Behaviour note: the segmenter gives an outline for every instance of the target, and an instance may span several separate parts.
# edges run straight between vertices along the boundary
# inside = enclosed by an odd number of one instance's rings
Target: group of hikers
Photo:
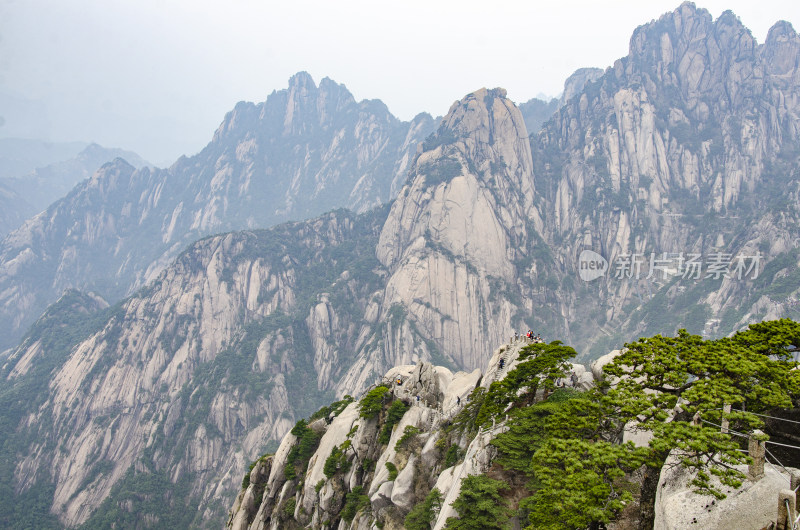
[[[528,328],[528,332],[521,336],[519,332],[515,332],[513,339],[512,337],[512,342],[518,342],[522,338],[526,339],[530,343],[542,343],[544,342],[540,334],[535,334]]]
[[[405,383],[402,377],[398,375],[395,379],[394,382],[397,386],[401,386]],[[416,394],[415,399],[416,405],[419,406],[420,404],[421,399],[419,394]]]
[[[511,340],[511,343],[518,342],[522,339],[526,340],[529,343],[545,343],[540,334],[534,334],[529,328],[527,332],[521,336],[519,332],[515,332],[515,333]],[[502,370],[505,365],[505,359],[501,358],[499,361],[499,369]]]

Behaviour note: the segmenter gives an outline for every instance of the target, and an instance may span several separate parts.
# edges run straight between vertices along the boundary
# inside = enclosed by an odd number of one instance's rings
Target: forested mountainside
[[[288,89],[274,92],[261,104],[240,102],[225,118],[208,146],[195,156],[181,158],[167,170],[144,167],[138,170],[120,159],[106,165],[62,199],[6,237],[0,244],[0,349],[11,347],[43,310],[67,288],[94,291],[113,303],[153,279],[182,249],[200,237],[223,231],[270,227],[282,221],[304,219],[341,206],[360,212],[389,201],[405,181],[407,170],[418,144],[434,128],[432,117],[422,113],[409,123],[396,120],[381,101],[356,101],[344,86],[323,78],[318,88],[308,74],[300,73],[291,78]]]
[[[706,11],[687,4],[634,32],[630,54],[583,87],[535,135],[529,135],[524,117],[502,89],[480,89],[455,102],[432,135],[422,134],[427,116],[405,126],[390,162],[377,147],[388,134],[371,112],[376,102],[353,103],[340,86],[324,80],[318,89],[302,74],[260,106],[240,104],[227,118],[206,150],[165,170],[135,169],[118,160],[3,242],[0,287],[6,317],[19,331],[45,298],[37,294],[36,271],[54,275],[51,294],[83,278],[81,286],[113,301],[135,285],[146,285],[129,299],[97,311],[54,347],[42,338],[49,326],[37,324],[4,363],[1,416],[9,428],[8,456],[0,482],[14,485],[13,503],[3,516],[46,504],[63,525],[96,524],[121,516],[164,524],[219,525],[247,462],[274,446],[295,421],[333,398],[360,392],[392,367],[425,360],[454,370],[482,368],[487,354],[517,330],[529,328],[572,344],[584,360],[644,334],[673,333],[680,327],[718,337],[762,318],[798,315],[798,107],[800,39],[787,23],[777,23],[761,46],[730,12],[714,21]],[[208,237],[189,246],[171,266],[166,262],[199,234],[277,218],[260,176],[279,173],[262,152],[293,154],[281,164],[297,183],[310,178],[321,191],[338,176],[359,179],[375,167],[389,167],[401,188],[392,204],[357,215],[341,211],[263,231],[248,231]],[[598,279],[585,282],[578,262],[584,250],[607,262]],[[352,128],[324,127],[336,107],[353,119]],[[286,204],[306,205],[289,182],[282,192]],[[322,130],[321,149],[300,132]],[[322,208],[328,193],[310,201]],[[259,213],[244,213],[259,200]]]

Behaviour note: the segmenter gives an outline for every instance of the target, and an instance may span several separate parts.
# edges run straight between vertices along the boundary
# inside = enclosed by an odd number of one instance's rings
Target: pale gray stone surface
[[[767,464],[764,477],[755,482],[746,479],[739,489],[720,486],[727,498],[721,500],[693,493],[687,483],[690,477],[682,466],[669,467],[665,466],[662,470],[656,500],[656,515],[654,530],[684,530],[694,528],[712,530],[759,530],[769,525],[777,517],[778,493],[789,486],[788,475]],[[740,471],[747,473],[747,466],[737,466]],[[667,463],[674,463],[673,459]]]
[[[415,465],[418,458],[414,455],[410,455],[404,468],[399,472],[394,484],[392,491],[391,500],[394,505],[404,511],[410,510],[414,504],[414,483]]]

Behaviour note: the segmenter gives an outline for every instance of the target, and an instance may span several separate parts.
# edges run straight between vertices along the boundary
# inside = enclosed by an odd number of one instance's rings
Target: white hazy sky
[[[677,8],[680,1],[646,0],[510,0],[500,3],[467,0],[383,2],[379,0],[298,0],[281,2],[246,0],[0,0],[0,136],[36,137],[55,141],[84,140],[133,150],[157,164],[169,164],[180,155],[197,153],[209,140],[226,112],[239,100],[263,101],[271,91],[285,88],[291,74],[307,70],[317,82],[326,76],[346,85],[357,99],[382,99],[396,116],[406,120],[423,111],[442,116],[453,101],[480,87],[503,86],[517,103],[542,94],[558,96],[566,77],[579,67],[606,67],[626,54],[633,29]],[[727,8],[736,13],[761,44],[776,20],[787,20],[800,30],[800,3],[796,0],[713,0],[696,3],[717,18]]]

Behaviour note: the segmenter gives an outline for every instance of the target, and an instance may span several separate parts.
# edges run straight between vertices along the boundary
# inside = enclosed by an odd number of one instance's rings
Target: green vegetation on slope
[[[472,475],[463,479],[461,485],[461,493],[452,506],[459,514],[459,518],[449,518],[445,528],[449,530],[505,530],[511,527],[507,523],[511,513],[502,497],[501,492],[508,489],[508,485],[501,481],[492,479],[484,475]]]
[[[748,330],[729,338],[709,341],[683,331],[674,337],[654,336],[626,345],[626,350],[604,369],[608,377],[614,377],[614,384],[603,383],[589,391],[557,390],[543,402],[527,403],[532,378],[541,379],[543,373],[554,370],[561,359],[556,355],[540,367],[540,373],[520,371],[506,382],[502,392],[476,393],[452,427],[468,431],[493,419],[501,422],[508,413],[508,431],[497,436],[492,443],[499,451],[497,462],[508,473],[522,473],[527,479],[527,494],[518,504],[519,514],[528,520],[529,529],[571,529],[596,528],[613,520],[638,495],[641,521],[651,525],[658,475],[670,451],[676,450],[682,455],[681,464],[692,472],[691,485],[697,493],[725,496],[710,478],[717,477],[725,487],[740,487],[744,476],[731,465],[746,462],[748,457],[740,451],[739,441],[716,427],[723,419],[722,406],[727,403],[747,412],[736,411],[725,415],[734,431],[753,429],[763,424],[753,413],[790,406],[800,398],[800,375],[791,356],[800,348],[800,324],[786,319],[753,325]],[[653,434],[653,441],[646,448],[620,443],[625,425],[632,421]],[[464,496],[462,516],[481,503],[491,503],[495,494],[473,487]],[[646,470],[641,490],[630,474],[644,464]],[[702,421],[692,421],[697,413]]]
[[[405,518],[404,522],[406,530],[431,530],[437,514],[441,507],[443,499],[442,493],[435,487],[425,497],[424,501],[414,506]]]
[[[111,490],[109,502],[103,503],[86,524],[109,520],[125,505],[132,505],[138,521],[179,521],[188,507],[193,512],[201,500],[182,487],[198,478],[190,472],[175,473],[199,427],[203,427],[207,436],[230,444],[238,434],[223,433],[210,417],[211,404],[222,390],[252,401],[268,397],[273,386],[272,378],[253,369],[259,343],[270,334],[282,334],[292,349],[292,367],[283,374],[294,414],[307,415],[332,397],[330,392],[318,391],[313,361],[315,352],[304,320],[322,292],[328,293],[330,303],[343,318],[360,324],[364,309],[364,291],[373,292],[380,281],[374,252],[379,228],[389,209],[383,206],[361,216],[341,210],[325,215],[313,223],[288,223],[272,229],[234,234],[239,250],[222,263],[221,278],[232,283],[246,260],[264,260],[277,271],[289,271],[295,283],[290,286],[297,305],[287,312],[276,311],[265,317],[242,310],[239,316],[243,328],[212,361],[196,364],[189,380],[176,394],[170,395],[165,385],[155,395],[181,408],[167,435],[165,428],[166,416],[149,411],[145,421],[153,418],[156,424],[152,441],[135,466],[136,471],[129,469]],[[0,460],[0,491],[5,493],[0,501],[0,526],[13,527],[13,521],[29,521],[38,513],[35,527],[60,526],[54,516],[33,506],[52,505],[52,490],[43,473],[21,496],[14,495],[14,464],[35,445],[44,446],[45,455],[54,454],[63,443],[65,425],[52,422],[52,408],[45,406],[49,396],[48,383],[76,345],[101,329],[108,351],[86,376],[84,390],[88,394],[91,384],[104,378],[109,367],[120,360],[116,353],[132,347],[120,339],[125,326],[124,302],[95,314],[75,304],[83,295],[70,291],[27,333],[27,345],[41,339],[42,349],[26,375],[6,381],[10,367],[4,367],[0,383],[0,446],[5,456]],[[158,342],[168,355],[184,345],[196,323],[191,315],[185,315],[170,322]],[[208,239],[191,246],[177,258],[175,267],[189,274],[201,272]],[[134,296],[145,299],[156,292],[166,280],[163,276]],[[175,498],[163,502],[163,476],[171,476]],[[90,476],[95,478],[108,473],[110,462],[101,459]],[[229,507],[215,503],[211,508],[218,524]],[[20,427],[25,416],[40,409],[38,420],[30,426]],[[355,353],[345,346],[340,352],[341,370]],[[97,303],[87,296],[82,304],[90,309]],[[162,499],[162,503],[136,502],[131,499]],[[200,524],[206,515],[195,513],[194,525]],[[333,238],[321,246],[320,232]],[[262,289],[260,301],[275,294]],[[114,415],[96,420],[112,424]],[[276,441],[269,441],[259,452],[267,451]],[[118,494],[124,497],[125,503],[115,501]],[[341,277],[352,278],[355,288]]]
[[[38,424],[21,426],[22,418],[42,407],[48,396],[48,387],[52,374],[65,360],[74,346],[102,328],[105,323],[112,321],[118,313],[118,306],[97,311],[97,301],[75,290],[68,290],[29,330],[17,351],[21,352],[40,341],[41,350],[24,375],[8,379],[13,364],[7,363],[0,371],[0,528],[57,528],[61,526],[50,512],[55,486],[43,479],[32,487],[17,494],[14,487],[14,469],[20,454],[24,454],[33,443],[44,443],[47,450],[56,451],[60,441],[53,438],[52,420],[45,409]]]

